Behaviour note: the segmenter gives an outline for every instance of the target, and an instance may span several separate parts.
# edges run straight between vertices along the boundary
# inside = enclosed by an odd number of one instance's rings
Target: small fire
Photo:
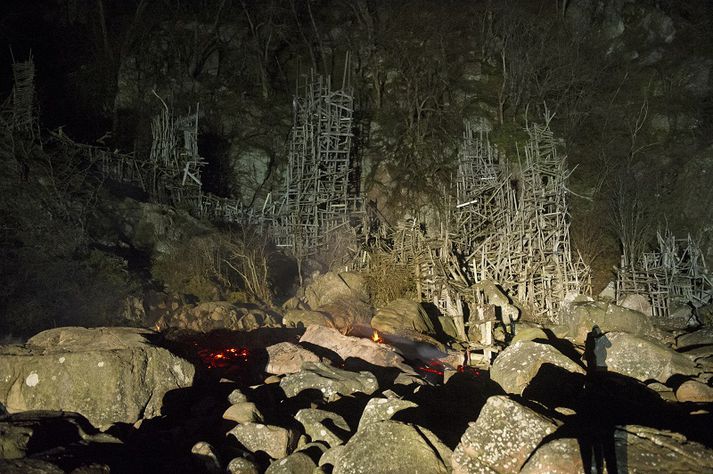
[[[416,368],[420,371],[433,374],[440,376],[443,376],[445,372],[446,368],[445,364],[441,360],[433,359]],[[475,367],[469,366],[459,365],[456,370],[457,372],[464,373],[477,377],[481,375],[480,371]]]
[[[374,330],[372,335],[371,337],[372,341],[373,341],[380,344],[384,342],[383,338],[381,337],[377,331],[378,330]]]
[[[246,348],[239,348],[230,347],[216,350],[204,349],[197,352],[199,356],[208,368],[227,368],[235,365],[236,364],[242,365],[247,362],[249,355],[249,350]]]

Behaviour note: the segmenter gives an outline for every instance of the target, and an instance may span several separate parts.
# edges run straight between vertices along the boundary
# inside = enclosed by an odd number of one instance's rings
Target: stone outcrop
[[[358,430],[364,429],[367,425],[391,419],[397,413],[403,410],[417,407],[417,404],[408,400],[380,398],[372,398],[365,407],[359,422]]]
[[[713,467],[713,451],[700,444],[688,440],[682,435],[647,427],[629,425],[618,426],[612,431],[610,439],[604,441],[611,444],[613,451],[608,458],[603,460],[609,473],[614,471],[612,464],[616,464],[616,472],[709,472]],[[586,471],[583,464],[583,457],[592,457],[592,453],[582,454],[577,438],[566,438],[551,441],[538,448],[532,455],[520,472],[528,474],[544,473],[563,474]]]
[[[327,313],[333,325],[343,331],[357,325],[368,325],[372,315],[372,308],[369,302],[369,295],[364,278],[357,273],[345,272],[339,273],[329,272],[318,277],[305,288],[303,297],[301,298],[310,310],[318,311]]]
[[[490,375],[492,380],[496,382],[508,393],[521,395],[544,364],[550,364],[572,373],[585,374],[584,369],[576,363],[551,346],[530,341],[520,341],[510,346],[498,355],[491,368]]]
[[[662,344],[650,339],[622,332],[610,332],[596,339],[595,353],[597,366],[602,369],[631,377],[643,382],[654,380],[665,384],[674,375],[697,375],[701,371],[690,359]]]
[[[319,346],[335,353],[343,360],[350,358],[356,358],[377,366],[397,368],[405,372],[413,371],[404,361],[404,360],[390,345],[378,344],[369,339],[342,335],[338,330],[317,326],[309,326],[300,339],[300,343]]]
[[[295,443],[295,435],[289,430],[282,427],[257,423],[245,423],[237,425],[226,434],[234,436],[246,449],[252,452],[263,451],[269,456],[274,459],[281,459],[288,455],[293,448]]]
[[[344,447],[334,465],[333,474],[348,474],[386,472],[396,467],[402,472],[430,474],[446,473],[449,469],[450,450],[430,431],[419,426],[388,420],[369,424],[355,434]]]
[[[160,416],[164,395],[170,391],[192,386],[195,370],[191,363],[150,342],[157,334],[151,331],[132,328],[69,328],[49,329],[33,337],[23,346],[8,346],[0,348],[0,401],[9,412],[43,409],[70,411],[82,414],[95,426],[104,429],[117,422],[133,423],[142,418]]]
[[[285,376],[280,382],[280,386],[288,397],[293,397],[305,390],[313,389],[320,391],[326,400],[335,400],[341,396],[356,393],[373,394],[379,387],[376,377],[371,373],[363,371],[357,373],[332,367],[322,363],[306,362],[300,372]]]
[[[265,371],[270,374],[281,375],[292,373],[299,372],[304,362],[319,362],[320,358],[313,353],[295,344],[288,342],[282,342],[266,348],[268,359]]]
[[[518,472],[541,441],[556,430],[558,426],[554,421],[504,396],[493,396],[488,399],[477,420],[470,424],[453,453],[452,462],[454,474],[485,472]]]
[[[371,321],[371,327],[381,332],[389,334],[399,334],[403,329],[416,331],[422,333],[431,335],[435,335],[435,328],[427,313],[421,304],[407,299],[397,299],[389,303],[386,307],[378,308]]]
[[[653,326],[651,319],[642,313],[601,301],[573,303],[568,307],[564,318],[569,327],[569,336],[579,344],[584,344],[587,335],[596,324],[602,332],[625,332],[636,335],[658,335],[659,333]]]
[[[318,441],[326,443],[330,447],[344,443],[351,433],[349,426],[344,419],[340,415],[323,410],[310,408],[298,411],[295,416],[295,420],[299,422],[303,427],[306,435],[313,441]]]

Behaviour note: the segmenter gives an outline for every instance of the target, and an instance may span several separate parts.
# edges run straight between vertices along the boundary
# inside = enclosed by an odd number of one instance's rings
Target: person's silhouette
[[[586,376],[577,413],[581,423],[581,434],[578,440],[585,473],[603,473],[605,464],[608,472],[617,473],[617,462],[614,447],[614,426],[607,418],[606,395],[603,378],[606,371],[606,348],[612,345],[598,326],[594,325],[586,337],[583,357],[586,364]]]

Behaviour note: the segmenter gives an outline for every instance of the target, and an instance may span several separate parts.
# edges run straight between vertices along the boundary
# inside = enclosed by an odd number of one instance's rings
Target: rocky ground
[[[713,470],[713,386],[713,332],[709,326],[674,332],[657,329],[644,314],[600,301],[585,301],[569,305],[567,326],[539,326],[522,322],[490,368],[459,368],[463,354],[437,341],[435,324],[417,304],[401,301],[377,312],[372,325],[391,329],[374,342],[370,327],[350,326],[351,335],[342,334],[328,312],[311,310],[304,294],[291,318],[270,317],[271,324],[249,331],[220,330],[204,333],[166,327],[163,332],[125,328],[59,328],[42,332],[21,345],[7,345],[0,348],[0,400],[4,414],[0,420],[0,472],[229,472],[233,473],[488,472],[627,472],[708,472]],[[295,311],[320,314],[329,320],[300,322],[293,321]],[[328,291],[310,293],[312,305],[330,299]],[[231,314],[227,305],[215,305],[214,312]],[[219,322],[207,313],[200,318]]]

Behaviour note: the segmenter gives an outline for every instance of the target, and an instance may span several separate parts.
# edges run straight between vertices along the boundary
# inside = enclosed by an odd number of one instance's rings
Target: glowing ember
[[[372,340],[373,341],[377,343],[383,343],[384,341],[382,337],[380,336],[376,330],[374,330],[371,338]]]
[[[220,368],[221,369],[231,367],[237,365],[243,365],[248,361],[249,351],[247,348],[241,348],[227,347],[229,348],[215,349],[203,349],[198,351],[198,355],[207,367],[210,369]]]
[[[434,359],[429,361],[423,365],[417,367],[417,370],[422,372],[434,374],[439,376],[443,376],[445,371],[446,367],[444,363],[437,359]],[[459,365],[456,370],[461,373],[465,373],[469,374],[473,376],[480,376],[480,371],[475,367]]]

